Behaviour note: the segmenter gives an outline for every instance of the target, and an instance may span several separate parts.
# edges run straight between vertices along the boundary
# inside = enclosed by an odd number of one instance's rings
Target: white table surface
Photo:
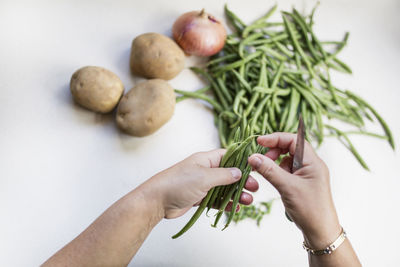
[[[83,230],[103,211],[116,200],[151,176],[194,152],[216,148],[219,144],[210,111],[197,101],[189,100],[178,104],[173,119],[154,135],[144,138],[134,138],[120,133],[116,128],[112,115],[98,115],[83,109],[73,103],[69,91],[69,78],[75,70],[86,65],[98,65],[110,69],[120,76],[128,91],[139,79],[130,75],[128,66],[131,41],[136,35],[151,31],[168,34],[175,19],[183,12],[204,8],[217,17],[222,17],[224,1],[207,0],[203,1],[172,0],[168,1],[67,1],[8,1],[0,0],[0,266],[32,266],[40,264]],[[385,142],[365,137],[353,137],[355,144],[370,166],[371,172],[364,171],[346,149],[334,139],[328,140],[319,150],[319,154],[327,163],[331,172],[334,198],[340,218],[364,266],[399,266],[400,219],[398,206],[400,198],[399,152],[394,153]],[[179,219],[162,221],[150,235],[132,262],[131,266],[307,266],[307,257],[301,246],[302,236],[295,226],[286,220],[281,202],[277,201],[273,207],[272,214],[264,219],[259,228],[250,220],[221,232],[210,227],[211,219],[203,216],[190,231],[176,241],[170,238],[191,216],[193,210]],[[367,99],[382,115],[390,125],[399,147],[400,122],[399,117],[400,83],[400,4],[398,0],[363,1],[327,0],[322,2],[316,16],[316,32],[322,38],[341,39],[345,31],[351,32],[348,46],[340,56],[353,68],[354,75],[335,75],[334,79],[342,88],[350,88]],[[229,1],[230,8],[248,21],[267,11],[274,1],[238,1]],[[194,90],[201,87],[201,81],[186,68],[181,74],[170,82],[175,88]],[[256,200],[267,200],[277,196],[277,192],[265,181],[260,180],[261,190],[255,194]],[[289,9],[294,2],[300,10],[310,10],[315,1],[279,1],[281,9]],[[195,64],[198,59],[188,58],[187,66]]]

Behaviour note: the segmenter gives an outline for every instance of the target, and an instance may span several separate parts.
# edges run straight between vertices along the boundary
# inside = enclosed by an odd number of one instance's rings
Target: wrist
[[[310,247],[314,249],[321,249],[328,246],[330,244],[341,234],[342,230],[342,228],[339,222],[329,222],[331,223],[321,225],[318,229],[310,231],[303,231],[303,235],[305,240],[305,243]]]
[[[157,188],[153,186],[147,181],[132,191],[128,195],[128,200],[131,204],[136,206],[140,206],[144,215],[149,219],[149,223],[154,226],[155,225],[164,218],[164,213],[165,215],[163,203],[161,195],[157,192]]]

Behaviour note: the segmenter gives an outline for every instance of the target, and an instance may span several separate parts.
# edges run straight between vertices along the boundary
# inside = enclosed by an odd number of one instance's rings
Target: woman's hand
[[[241,171],[237,168],[220,168],[219,165],[225,151],[224,149],[211,150],[213,151],[196,153],[173,166],[157,174],[142,185],[153,191],[153,194],[161,200],[165,218],[175,218],[180,216],[187,212],[192,207],[200,203],[210,189],[216,186],[231,184],[238,181],[241,177]],[[247,181],[245,187],[249,191],[253,192],[257,191],[259,186],[256,180],[250,176]],[[247,205],[252,204],[253,198],[249,193],[243,192],[240,198],[240,203]],[[231,202],[226,209],[231,210]]]
[[[303,165],[299,170],[292,174],[290,172],[296,145],[296,135],[288,133],[275,133],[268,135],[259,137],[257,140],[260,145],[270,148],[266,155],[254,154],[248,159],[253,168],[265,177],[280,193],[287,212],[295,223],[302,231],[309,245],[314,248],[320,248],[328,245],[327,242],[332,242],[339,236],[341,229],[333,202],[331,193],[328,168],[325,164],[316,154],[309,143],[305,142]],[[274,162],[280,155],[288,153],[291,155],[284,157],[279,166]]]

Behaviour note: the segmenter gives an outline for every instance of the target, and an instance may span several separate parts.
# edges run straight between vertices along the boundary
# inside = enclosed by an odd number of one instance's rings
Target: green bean
[[[220,118],[218,118],[218,128],[219,138],[222,146],[225,147],[227,146],[227,142],[225,137],[225,133],[226,129],[224,121]]]
[[[309,17],[310,18],[309,23],[310,24],[308,24],[310,28],[312,27],[314,22],[313,21],[314,15],[316,10],[320,3],[319,1],[318,1],[313,8]]]
[[[276,130],[277,129],[276,118],[274,108],[272,104],[273,104],[271,100],[271,104],[270,105],[266,105],[268,106],[268,110],[270,121],[272,128],[272,129]]]
[[[231,71],[237,79],[243,86],[247,91],[251,91],[251,87],[248,83],[236,70],[232,69]]]
[[[232,103],[233,100],[231,95],[225,85],[223,80],[221,78],[217,78],[216,80],[218,85],[221,90],[222,95],[226,97],[227,101],[230,103]]]
[[[252,123],[253,123],[252,127],[254,127],[256,122],[257,122],[257,120],[261,113],[267,101],[269,100],[270,96],[268,96],[264,98],[257,107],[253,116],[253,120]]]
[[[340,99],[336,93],[337,92],[333,89],[329,72],[329,70],[327,67],[327,81],[328,89],[330,92],[334,101],[340,106],[345,113],[348,113],[348,111],[344,104]]]
[[[294,35],[294,30],[292,25],[288,20],[284,14],[283,13],[282,17],[284,21],[286,30],[287,30],[293,45],[295,49],[300,54],[301,58],[304,62],[311,76],[314,76],[313,71],[311,67],[311,63],[308,61],[307,57],[298,42]]]
[[[334,118],[342,121],[343,122],[347,122],[345,123],[351,124],[358,127],[362,127],[362,125],[356,120],[351,116],[348,115],[337,111],[334,111],[330,110],[327,114],[328,118],[330,119]]]
[[[273,79],[271,84],[271,88],[276,88],[276,87],[281,76],[283,71],[284,66],[283,61],[278,68],[278,69]]]
[[[337,64],[338,67],[339,65],[342,70],[343,68],[343,71],[341,71],[347,73],[352,74],[352,70],[343,62],[335,57],[333,57],[333,61]],[[328,64],[330,67],[329,63]]]
[[[320,106],[320,105],[313,95],[311,94],[302,87],[297,83],[292,80],[289,76],[286,76],[285,79],[287,82],[292,84],[302,95],[308,103],[313,111],[313,112],[317,113]]]
[[[303,70],[299,70],[284,68],[282,72],[284,73],[293,74],[304,75],[309,73]]]
[[[258,38],[263,36],[263,33],[254,33],[246,38],[240,42],[238,49],[239,54],[243,59],[244,55],[244,47],[249,43],[254,40],[258,39]]]
[[[261,134],[265,134],[267,133],[267,129],[268,117],[267,113],[264,113],[262,124],[261,130]]]
[[[276,90],[276,89],[269,88],[265,87],[257,86],[252,89],[256,92],[259,92],[265,94],[271,94],[277,91]]]
[[[354,120],[358,122],[361,126],[362,128],[365,124],[363,119],[359,112],[359,110],[354,107],[350,107],[350,109],[349,107],[350,113],[352,117],[353,119],[354,117]]]
[[[245,171],[241,179],[235,194],[232,204],[232,209],[229,216],[227,221],[223,229],[222,230],[226,229],[229,225],[232,220],[236,210],[237,204],[238,206],[239,199],[245,183],[246,182],[249,175],[251,169],[248,166]]]
[[[215,206],[216,202],[217,199],[222,188],[222,186],[218,186],[216,187],[215,187],[214,191],[211,196],[210,200],[208,201],[207,206],[206,216],[208,216],[208,212]]]
[[[297,117],[297,112],[300,101],[300,95],[296,89],[292,89],[292,91],[290,99],[290,104],[288,116],[287,120],[285,124],[284,131],[288,131],[293,124],[295,120]]]
[[[215,64],[224,62],[224,61],[237,58],[238,56],[234,54],[228,54],[228,55],[217,58],[214,59],[208,62],[206,66],[210,66],[215,65]]]
[[[350,140],[345,133],[334,127],[329,125],[326,125],[326,127],[332,130],[336,133],[339,140],[341,141],[343,140],[339,138],[342,137],[343,137],[345,142],[344,143],[346,146],[353,154],[362,166],[367,170],[369,170],[369,168],[368,166],[355,148]]]
[[[200,94],[207,92],[211,87],[210,86],[206,86],[202,88],[195,91],[193,92]],[[183,100],[190,98],[191,97],[185,96],[180,96],[176,97],[176,103],[178,103]]]
[[[310,52],[315,59],[319,59],[320,57],[314,49],[314,48],[311,43],[311,42],[308,37],[308,33],[309,33],[307,25],[302,16],[298,13],[296,9],[293,9],[293,14],[286,12],[283,13],[291,17],[297,24],[300,28],[302,34],[306,42],[308,48]]]
[[[395,144],[393,136],[387,124],[383,119],[371,105],[361,98],[353,93],[349,91],[346,91],[346,94],[360,104],[368,108],[379,122],[381,125],[385,133],[388,138],[388,141],[394,151],[395,148]]]
[[[194,92],[185,91],[179,90],[175,90],[175,92],[184,96],[191,98],[195,98],[203,100],[207,102],[211,105],[212,105],[214,109],[218,112],[221,112],[223,109],[216,101],[203,94],[198,93]]]
[[[280,131],[284,131],[284,130],[286,123],[287,117],[289,113],[290,102],[287,102],[282,115],[280,121],[279,125],[279,129]]]
[[[249,104],[246,109],[244,113],[244,117],[247,117],[249,115],[253,108],[255,104],[259,97],[260,93],[257,92],[253,94],[250,100]]]
[[[273,43],[278,49],[279,50],[289,58],[293,58],[294,54],[282,44],[279,42],[274,41]]]
[[[349,131],[343,132],[344,134],[349,135],[354,135],[352,134],[360,135],[364,135],[374,137],[381,139],[388,140],[388,137],[386,135],[382,135],[374,133],[364,131],[360,130],[361,131]]]
[[[346,46],[349,36],[349,32],[346,32],[344,37],[343,41],[338,43],[339,45],[336,51],[330,55],[328,56],[326,60],[330,60],[332,58],[336,57],[336,55],[340,53],[342,49]]]
[[[298,53],[296,53],[295,56],[295,60],[296,66],[298,70],[298,71],[302,71],[301,62],[301,61],[300,57]]]
[[[268,77],[267,73],[266,60],[265,55],[262,55],[261,62],[260,74],[259,77],[257,86],[268,86]]]
[[[278,98],[277,94],[276,93],[275,91],[272,96],[273,98],[273,106],[275,110],[276,114],[280,114],[281,113],[281,109],[280,106],[282,103],[282,99]]]
[[[315,115],[317,122],[318,131],[317,133],[318,145],[321,145],[323,141],[324,137],[323,135],[324,131],[324,125],[322,119],[321,112],[317,112]]]
[[[323,45],[340,45],[344,42],[340,41],[321,41],[319,42]]]
[[[215,94],[216,94],[222,105],[226,110],[228,107],[228,105],[219,88],[217,84],[209,74],[203,70],[199,68],[193,67],[189,68],[196,73],[198,73],[205,77],[209,82],[210,82]]]
[[[250,26],[259,24],[260,23],[266,21],[269,17],[273,15],[277,9],[277,4],[275,4],[271,9],[267,11],[267,13],[258,19],[253,22]],[[246,31],[246,29],[244,30],[242,36]],[[244,35],[243,37],[245,37]]]
[[[255,31],[255,30],[265,28],[271,25],[271,23],[267,22],[263,22],[261,23],[248,25],[243,31],[242,33],[242,37],[245,38],[250,34],[248,33]]]
[[[237,68],[244,64],[261,55],[262,52],[261,51],[257,51],[253,53],[240,60],[226,65],[222,67],[218,68],[218,72],[216,74],[217,76],[221,74],[223,72]]]
[[[226,3],[224,7],[225,13],[229,21],[234,27],[237,30],[235,31],[241,32],[246,26],[246,24],[240,19],[230,10],[228,8]]]
[[[265,46],[258,46],[256,49],[256,50],[264,52],[281,61],[286,61],[287,59],[287,58],[278,52],[273,49],[269,47],[264,45]]]
[[[225,118],[226,120],[231,121],[237,118],[237,115],[232,112],[229,110],[226,110],[222,111],[220,114],[219,112],[219,116],[221,116],[221,118]]]
[[[242,98],[246,91],[245,90],[241,90],[235,97],[235,99],[233,105],[233,112],[239,116],[239,110],[238,112],[239,104]]]
[[[191,228],[191,226],[195,223],[202,213],[207,206],[207,204],[214,190],[214,188],[208,192],[206,197],[203,200],[198,208],[194,214],[188,222],[178,233],[171,237],[174,239],[178,238],[180,236],[184,233]]]
[[[268,39],[261,39],[250,42],[249,45],[255,46],[260,45],[268,44],[276,42],[279,42],[288,38],[288,34],[284,33],[281,33],[277,35]]]

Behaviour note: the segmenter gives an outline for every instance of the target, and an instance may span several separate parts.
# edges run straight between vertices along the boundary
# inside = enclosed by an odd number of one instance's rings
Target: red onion
[[[175,40],[187,54],[201,56],[210,56],[219,52],[224,47],[226,36],[226,31],[221,22],[211,15],[206,13],[204,9],[200,11],[194,11],[186,13],[180,16],[175,22],[172,29],[173,37]]]

